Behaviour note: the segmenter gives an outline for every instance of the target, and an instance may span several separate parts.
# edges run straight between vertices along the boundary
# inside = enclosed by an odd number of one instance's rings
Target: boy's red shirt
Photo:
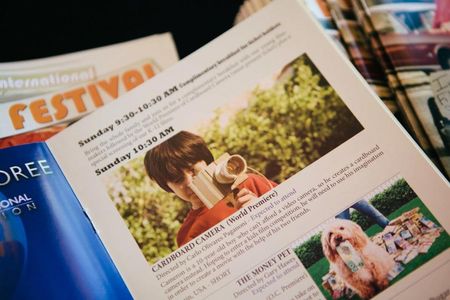
[[[215,206],[210,209],[204,207],[194,210],[191,209],[185,219],[177,235],[177,242],[179,247],[180,247],[215,225],[238,210],[236,208],[228,206],[225,201],[220,201]],[[248,174],[248,179],[239,186],[240,189],[245,188],[254,193],[258,198],[277,185],[276,183],[269,181],[265,178],[255,174]]]

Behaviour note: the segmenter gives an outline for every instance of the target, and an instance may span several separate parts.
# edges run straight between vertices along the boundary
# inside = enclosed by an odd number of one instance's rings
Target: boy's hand
[[[257,198],[257,196],[249,190],[245,188],[241,189],[235,196],[235,208],[238,209],[245,207],[249,205],[251,200]]]

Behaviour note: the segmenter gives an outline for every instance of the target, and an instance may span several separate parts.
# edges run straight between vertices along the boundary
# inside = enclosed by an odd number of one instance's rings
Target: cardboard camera
[[[223,199],[233,204],[234,206],[234,193],[239,185],[245,181],[248,177],[246,173],[247,171],[247,165],[245,159],[239,155],[230,155],[226,152],[218,158],[218,159],[211,163],[203,170],[195,176],[194,176],[190,185],[191,190],[195,193],[208,209],[212,208],[216,203]]]

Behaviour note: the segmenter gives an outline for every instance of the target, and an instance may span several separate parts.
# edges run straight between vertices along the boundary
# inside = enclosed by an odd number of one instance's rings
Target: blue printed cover
[[[132,299],[130,293],[95,231],[45,143],[38,143],[0,150],[0,299]]]

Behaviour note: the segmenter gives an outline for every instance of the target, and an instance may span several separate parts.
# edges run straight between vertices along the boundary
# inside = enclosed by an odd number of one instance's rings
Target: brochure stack
[[[122,299],[408,299],[446,298],[449,290],[450,222],[448,207],[449,183],[407,133],[343,53],[339,51],[303,3],[295,0],[280,0],[272,3],[180,62],[100,108],[45,141],[0,150],[0,290],[7,299],[32,298],[37,288],[45,298]]]

